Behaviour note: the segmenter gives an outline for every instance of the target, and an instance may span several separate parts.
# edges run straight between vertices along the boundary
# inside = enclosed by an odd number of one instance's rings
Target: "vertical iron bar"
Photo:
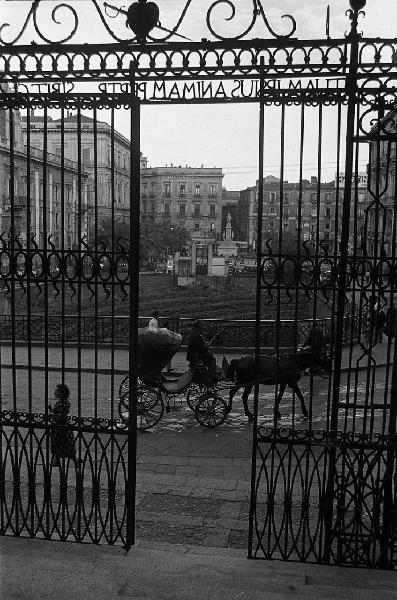
[[[14,457],[13,480],[13,504],[15,508],[15,530],[19,536],[20,532],[19,527],[19,517],[21,485],[19,468],[18,445],[19,433],[18,420],[17,387],[16,334],[16,280],[18,267],[16,257],[15,201],[15,154],[14,150],[15,138],[14,112],[12,108],[9,109],[9,133],[10,155],[10,172],[9,187],[10,213],[9,248],[10,257],[9,266],[11,278],[11,322],[12,334],[11,338],[12,380],[12,398],[14,415],[15,419],[14,424]]]
[[[31,173],[31,141],[30,128],[31,124],[30,117],[30,107],[28,106],[26,114],[26,188],[23,192],[26,193],[26,246],[25,269],[27,276],[27,350],[28,376],[28,384],[27,388],[28,398],[28,412],[30,415],[33,411],[32,400],[32,342],[31,325],[32,321],[31,302],[31,277],[33,266],[32,262],[30,233],[31,227],[31,204],[30,197],[31,187],[30,183]],[[33,467],[34,463],[34,449],[33,432],[29,432],[29,470],[28,474],[29,490],[30,524],[31,535],[33,535],[35,518],[35,512],[34,508],[36,487],[36,483],[34,475],[35,471]]]
[[[81,109],[78,105],[77,112],[77,184],[75,188],[77,195],[77,204],[74,197],[74,238],[77,245],[78,269],[77,304],[78,316],[77,320],[78,324],[77,351],[77,392],[78,410],[77,445],[76,451],[77,457],[75,468],[77,509],[77,541],[83,541],[82,523],[83,503],[84,493],[82,476],[79,465],[81,454],[83,432],[81,424],[82,412],[82,389],[81,380],[82,358],[82,348],[81,350],[82,338],[81,334],[82,326],[82,287],[84,279],[83,274],[84,265],[82,261],[82,154],[82,146],[81,141],[82,134]],[[77,232],[76,229],[76,210],[77,212]]]
[[[383,568],[391,568],[394,562],[395,546],[392,536],[395,531],[397,492],[395,484],[397,472],[397,360],[397,343],[394,337],[394,351],[390,393],[390,408],[388,430],[388,440],[386,458],[386,471],[384,476],[385,486],[380,543],[380,549],[379,566]],[[392,209],[393,220],[392,227],[392,271],[396,273],[397,218],[395,204]],[[394,142],[394,189],[391,195],[392,198],[397,198],[397,135]],[[395,277],[391,286],[389,305],[390,311],[394,303],[395,287]],[[390,155],[392,156],[393,148],[393,143],[390,149]],[[392,320],[390,316],[389,329]],[[389,348],[391,344],[389,336],[389,346]],[[390,355],[390,347],[387,355]]]
[[[47,212],[47,167],[48,135],[48,107],[45,103],[43,115],[43,147],[42,158],[43,162],[42,169],[42,176],[43,180],[42,189],[42,217],[43,237],[42,242],[43,246],[43,261],[45,266],[44,273],[44,316],[44,362],[45,366],[44,389],[44,394],[47,435],[47,439],[50,440],[50,427],[48,418],[49,414],[49,387],[48,382],[49,372],[48,368],[49,364],[49,351],[48,347],[49,337],[49,301],[48,278],[50,274],[51,266],[49,262],[47,240],[48,233]],[[46,518],[46,526],[45,537],[50,540],[50,518],[51,512],[50,508],[51,500],[51,473],[49,443],[46,444],[46,472],[44,485],[45,487],[44,491]],[[38,197],[40,203],[40,194],[35,196]],[[40,222],[40,210],[38,213]]]
[[[137,429],[137,415],[136,408],[137,388],[137,362],[138,340],[139,306],[139,253],[140,231],[140,105],[135,86],[135,72],[133,63],[131,62],[129,80],[130,84],[131,104],[130,141],[131,145],[130,154],[130,227],[129,232],[130,242],[129,253],[130,275],[129,310],[129,416],[128,439],[128,477],[126,487],[127,519],[126,546],[127,551],[135,543],[136,473]]]
[[[256,501],[256,464],[258,421],[259,372],[260,341],[261,327],[261,291],[262,269],[262,231],[263,209],[263,173],[264,151],[264,60],[262,56],[260,62],[259,75],[260,79],[259,102],[259,134],[258,138],[259,145],[258,149],[259,157],[258,184],[257,233],[257,237],[256,258],[257,262],[256,277],[256,307],[255,330],[255,368],[254,401],[253,407],[254,415],[252,446],[251,482],[250,493],[249,525],[248,540],[248,558],[252,558],[252,551],[254,520]]]
[[[110,213],[111,221],[111,255],[112,259],[111,292],[110,329],[111,333],[110,362],[110,368],[111,372],[110,379],[110,397],[111,401],[110,414],[110,419],[112,423],[114,419],[114,370],[115,366],[114,355],[114,339],[115,317],[115,291],[117,279],[117,268],[118,270],[115,235],[115,159],[116,155],[115,150],[115,112],[114,104],[111,102],[110,115],[110,160],[111,164],[110,187],[110,201],[111,209]],[[113,542],[114,536],[113,532],[115,520],[115,507],[116,489],[115,490],[114,452],[115,438],[113,430],[110,435],[111,439],[110,449],[111,481],[109,490],[110,518],[109,536]]]
[[[346,273],[348,257],[348,248],[350,228],[350,212],[353,166],[355,120],[357,97],[358,45],[360,36],[357,31],[358,10],[351,12],[351,30],[346,41],[350,46],[350,57],[349,68],[346,78],[346,92],[348,96],[348,104],[346,122],[345,184],[342,207],[342,224],[341,233],[338,294],[337,299],[335,342],[334,372],[331,409],[330,414],[330,434],[336,441],[338,422],[338,411],[341,376],[342,348],[343,338],[343,318],[346,295]],[[336,446],[330,446],[328,478],[326,490],[326,506],[324,522],[325,530],[324,562],[329,562],[333,537],[332,523],[333,515],[334,479],[335,475],[337,451]]]
[[[99,283],[98,279],[100,275],[101,265],[101,257],[99,252],[98,235],[98,149],[97,126],[97,106],[95,102],[93,109],[93,164],[94,190],[94,229],[95,259],[97,263],[97,267],[95,271],[94,287],[95,291],[94,300],[94,310],[96,326],[94,328],[94,418],[96,424],[98,417],[98,404],[97,400],[98,392],[98,327],[97,323],[99,308]],[[100,471],[98,468],[98,431],[94,432],[94,480],[93,487],[95,507],[94,510],[94,535],[95,541],[97,544],[99,539],[98,528],[99,507],[100,489]]]
[[[61,216],[60,223],[61,227],[60,244],[60,250],[63,261],[65,259],[65,245],[66,241],[65,230],[66,225],[65,194],[65,109],[62,105],[60,119],[61,123],[60,138],[60,159],[61,173],[60,182],[61,186],[60,195],[60,210]],[[66,351],[66,324],[65,320],[66,308],[66,288],[65,275],[62,273],[61,286],[61,317],[60,321],[61,333],[60,337],[61,349],[61,383],[65,385]],[[62,482],[63,486],[60,498],[62,509],[61,539],[66,540],[69,529],[67,523],[69,511],[67,505],[67,490],[64,494],[65,486],[65,479],[63,478]]]

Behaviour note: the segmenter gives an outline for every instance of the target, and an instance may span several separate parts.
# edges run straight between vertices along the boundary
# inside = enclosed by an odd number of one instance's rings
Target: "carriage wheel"
[[[137,429],[143,431],[154,427],[162,418],[164,411],[164,406],[161,392],[158,389],[142,386],[138,388],[137,403]],[[128,423],[129,415],[128,411],[129,407],[129,391],[119,398],[120,399],[118,407],[120,418],[124,423]]]
[[[204,389],[199,384],[193,383],[189,387],[186,397],[187,403],[190,409],[194,412],[198,403],[202,398],[204,393]]]
[[[129,374],[125,375],[120,384],[119,389],[119,398],[121,399],[129,390]]]
[[[199,424],[208,428],[213,428],[222,424],[226,419],[228,413],[227,409],[227,405],[224,399],[214,393],[207,393],[197,404],[195,410],[195,417]]]
[[[127,373],[123,378],[120,384],[119,389],[119,398],[121,399],[123,396],[128,395],[129,389],[129,376]],[[138,376],[137,383],[138,387],[139,387],[144,385],[140,378]]]

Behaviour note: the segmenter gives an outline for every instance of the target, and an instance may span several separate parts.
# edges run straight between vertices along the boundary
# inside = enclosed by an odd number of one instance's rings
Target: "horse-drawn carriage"
[[[137,426],[139,430],[146,430],[156,425],[161,419],[165,411],[170,412],[171,404],[177,398],[184,398],[188,406],[193,412],[195,418],[200,425],[211,428],[221,425],[225,420],[228,414],[227,403],[219,394],[222,384],[211,381],[204,366],[197,365],[183,373],[166,374],[162,371],[180,347],[182,340],[180,335],[165,328],[154,329],[144,328],[138,330],[138,360],[137,371],[138,375],[136,404],[137,408]],[[118,409],[121,422],[128,423],[130,394],[129,376],[125,375],[119,387],[119,404]]]
[[[180,335],[164,328],[157,329],[143,328],[138,331],[137,396],[136,394],[137,428],[142,431],[155,426],[161,419],[165,411],[169,413],[171,400],[177,398],[183,398],[192,411],[197,422],[204,427],[212,428],[223,424],[231,410],[234,396],[238,389],[245,388],[242,397],[244,405],[244,413],[250,422],[254,418],[248,407],[248,398],[256,379],[260,384],[278,386],[278,393],[275,399],[274,411],[275,419],[281,418],[279,410],[280,401],[287,386],[299,397],[302,414],[305,418],[308,414],[303,395],[298,385],[301,374],[308,369],[318,373],[319,369],[328,373],[330,368],[329,358],[325,351],[325,340],[320,331],[317,336],[307,340],[305,344],[294,353],[281,355],[261,355],[257,366],[254,356],[231,360],[230,365],[224,357],[219,381],[213,382],[204,366],[196,365],[183,373],[173,375],[163,374],[164,368],[181,346],[182,339]],[[121,422],[128,425],[130,394],[129,376],[125,375],[120,385],[118,410]],[[221,396],[221,392],[226,390],[230,393],[228,401]],[[259,377],[254,372],[258,365]]]

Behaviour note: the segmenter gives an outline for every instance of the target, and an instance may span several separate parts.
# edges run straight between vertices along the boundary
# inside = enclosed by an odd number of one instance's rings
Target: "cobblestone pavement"
[[[249,495],[251,471],[252,428],[243,413],[241,401],[237,399],[225,423],[216,429],[207,429],[199,426],[182,396],[171,400],[171,412],[165,413],[160,423],[150,430],[138,433],[137,454],[137,539],[146,541],[247,549]],[[77,414],[76,399],[80,390],[80,411],[83,416],[95,415],[93,398],[97,398],[97,415],[105,417],[117,416],[118,387],[128,364],[128,356],[125,351],[117,350],[112,363],[109,350],[99,351],[96,366],[92,351],[82,352],[81,366],[87,371],[80,371],[75,348],[64,352],[64,364],[69,369],[66,380],[71,389],[72,413]],[[329,390],[329,380],[303,375],[300,385],[310,407],[310,416],[308,420],[302,418],[293,394],[286,391],[280,407],[282,415],[280,424],[301,429],[321,429],[326,425]],[[43,409],[46,387],[51,399],[53,390],[60,377],[58,368],[62,363],[61,349],[51,349],[48,361],[52,370],[46,372],[43,348],[32,352],[32,409],[38,412]],[[365,372],[343,373],[339,393],[341,399],[355,398],[361,404],[365,403],[369,384],[373,384],[373,402],[381,406],[390,386],[390,380],[386,380],[387,368],[373,369],[369,381]],[[1,388],[3,409],[29,410],[27,393],[29,382],[27,369],[18,369],[14,388],[8,361],[12,358],[10,348],[2,348]],[[261,386],[259,402],[259,423],[273,425],[274,388]],[[363,410],[340,409],[340,417],[345,419],[346,427],[362,428]],[[26,348],[17,348],[18,366],[27,365],[27,353]],[[174,367],[179,370],[186,367],[183,353],[179,353],[174,359]],[[381,364],[387,359],[385,343],[377,352],[376,361]],[[12,496],[12,472],[6,474],[8,494]],[[380,430],[382,418],[375,415],[374,428]],[[53,480],[52,489],[56,495],[57,482]],[[359,360],[359,351],[355,349],[354,361]],[[28,488],[22,485],[21,494],[28,493]],[[227,387],[220,393],[227,397]],[[97,368],[97,375],[89,369]]]

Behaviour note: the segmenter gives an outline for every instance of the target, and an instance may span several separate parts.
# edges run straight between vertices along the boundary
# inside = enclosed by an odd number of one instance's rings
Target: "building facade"
[[[191,233],[192,239],[203,242],[214,240],[217,233],[221,233],[222,201],[222,182],[223,174],[220,168],[191,167],[171,166],[161,167],[146,167],[141,170],[141,218],[153,219],[157,223],[166,223],[173,227],[184,228]]]
[[[11,232],[11,216],[14,215],[14,232],[22,246],[26,247],[27,240],[32,238],[39,247],[46,247],[48,236],[56,247],[72,248],[79,244],[80,235],[88,235],[87,211],[89,171],[68,158],[63,160],[63,166],[59,156],[50,152],[43,156],[43,150],[24,144],[21,116],[17,110],[13,111],[13,150],[11,151],[10,115],[5,110],[0,112],[0,228],[5,240],[9,240]],[[80,202],[77,198],[80,190]]]
[[[263,182],[263,195],[264,193],[262,235],[265,242],[280,234],[289,233],[297,234],[300,228],[301,241],[308,241],[313,248],[316,244],[317,239],[330,249],[334,246],[335,236],[335,182],[330,182],[318,184],[317,178],[312,177],[311,181],[303,180],[301,184],[284,181],[282,185],[279,179],[273,176],[266,176]],[[250,248],[255,249],[257,237],[257,215],[258,181],[255,186],[249,187],[240,192],[238,215],[240,230]]]
[[[27,129],[29,123],[30,141],[31,145],[39,149],[43,148],[45,137],[48,152],[62,159],[66,159],[75,163],[80,163],[89,173],[87,193],[87,219],[91,225],[94,221],[96,211],[99,220],[112,215],[116,218],[128,218],[130,206],[130,141],[108,124],[80,114],[80,124],[77,116],[70,113],[63,119],[54,119],[49,116],[44,124],[44,117],[32,113],[29,118],[22,117],[22,128],[25,141],[27,137]],[[147,163],[141,152],[141,168],[145,168]]]
[[[397,131],[397,109],[387,113],[383,119],[371,130],[372,138],[370,149],[368,169],[368,207],[366,211],[365,228],[365,245],[367,254],[373,257],[382,258],[395,256],[397,249],[397,213],[396,208],[397,198],[396,165]]]
[[[351,191],[352,200],[350,204],[350,219],[349,252],[360,257],[363,253],[367,235],[366,230],[369,223],[366,224],[366,212],[369,202],[367,172],[359,172],[356,177],[354,173],[352,180],[352,193]],[[335,185],[337,202],[338,222],[342,223],[342,207],[345,184],[345,173],[340,173],[338,179],[335,175]],[[337,236],[338,248],[340,243],[340,238],[341,228],[339,226]]]

